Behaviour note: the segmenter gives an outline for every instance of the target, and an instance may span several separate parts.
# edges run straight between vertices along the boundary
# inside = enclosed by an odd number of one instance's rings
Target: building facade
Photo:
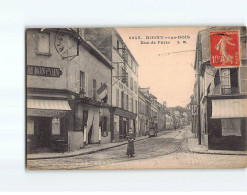
[[[127,134],[129,130],[133,131],[137,135],[139,134],[137,126],[138,126],[138,119],[137,115],[138,109],[138,69],[139,65],[118,33],[115,29],[111,28],[91,28],[89,29],[85,29],[84,34],[85,39],[90,42],[99,50],[105,55],[107,59],[111,61],[113,69],[112,74],[112,100],[111,117],[112,141],[114,142],[125,140]]]
[[[83,39],[78,30],[70,29],[28,29],[26,32],[26,87],[27,107],[26,111],[27,137],[27,151],[30,152],[39,150],[44,151],[60,150],[67,151],[72,151],[82,148],[86,144],[104,142],[111,142],[110,121],[111,91],[111,75],[112,69],[110,61],[97,49]]]
[[[146,120],[145,122],[145,126],[146,132],[145,130],[144,135],[147,135],[150,129],[151,121],[151,104],[150,91],[149,93],[150,88],[143,88],[139,87],[139,89],[141,96],[145,98],[145,116]]]
[[[196,101],[200,108],[200,126],[198,127],[201,134],[201,142],[210,149],[246,150],[246,144],[247,112],[246,108],[247,104],[247,78],[247,73],[246,75],[247,67],[246,32],[246,27],[216,27],[209,30],[204,30],[199,32],[197,40],[196,56],[194,69],[200,77],[199,82],[199,92],[197,92],[197,96],[199,96],[200,102]],[[229,31],[239,31],[239,50],[240,66],[233,68],[232,67],[216,68],[212,65],[213,61],[210,60],[209,41],[209,36],[211,31],[220,31],[224,32]],[[227,39],[225,34],[221,33],[223,41]],[[235,45],[232,42],[231,45]],[[220,59],[221,61],[224,56]]]
[[[158,102],[158,130],[159,132],[165,130],[166,126],[166,107],[164,106],[165,105]]]
[[[152,128],[158,130],[158,106],[157,97],[156,97],[152,94],[150,94],[151,104],[151,113],[150,128]]]
[[[147,135],[148,128],[147,124],[149,123],[147,122],[149,119],[150,118],[146,117],[147,115],[147,111],[146,107],[147,107],[146,101],[146,97],[145,96],[140,90],[139,88],[138,93],[138,121],[139,135]]]

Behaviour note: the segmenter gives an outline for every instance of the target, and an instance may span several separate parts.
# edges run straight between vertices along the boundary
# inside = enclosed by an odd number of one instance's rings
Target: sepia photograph
[[[106,170],[153,169],[213,169],[246,168],[247,162],[247,144],[246,140],[247,122],[247,49],[246,26],[185,26],[181,27],[112,27],[86,28],[82,27],[72,28],[25,28],[25,37],[25,148],[26,170]]]
[[[194,0],[135,0],[116,1],[112,0],[51,0],[34,1],[30,0],[9,0],[0,2],[0,51],[1,59],[0,106],[1,110],[0,125],[0,192],[28,193],[76,193],[111,194],[125,193],[132,194],[167,193],[186,194],[206,192],[215,193],[247,192],[247,35],[247,1],[213,0],[202,1]]]

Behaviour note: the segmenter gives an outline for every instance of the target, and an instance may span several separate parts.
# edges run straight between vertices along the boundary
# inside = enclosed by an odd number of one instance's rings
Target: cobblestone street
[[[246,156],[228,155],[201,154],[193,153],[188,150],[188,144],[187,139],[192,136],[188,126],[184,129],[175,131],[165,131],[158,134],[158,137],[149,138],[135,143],[135,157],[131,158],[126,156],[126,145],[121,146],[90,154],[73,157],[48,159],[32,160],[27,160],[27,165],[29,169],[53,169],[51,170],[60,169],[131,169],[143,169],[148,167],[156,169],[165,168],[206,168],[210,167],[215,168],[229,168],[233,166],[238,167],[246,167]]]

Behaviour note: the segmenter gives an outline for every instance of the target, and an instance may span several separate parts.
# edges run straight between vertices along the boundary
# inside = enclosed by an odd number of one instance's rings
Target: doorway
[[[38,117],[35,122],[35,127],[36,133],[35,131],[36,137],[36,139],[37,143],[36,143],[38,148],[49,148],[51,144],[51,131],[52,125],[51,127],[52,122],[52,118],[46,117]]]

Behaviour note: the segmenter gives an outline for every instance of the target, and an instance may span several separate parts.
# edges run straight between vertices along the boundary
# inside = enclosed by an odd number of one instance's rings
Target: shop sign
[[[62,70],[61,72],[60,68],[50,67],[39,66],[27,65],[27,75],[38,76],[51,77],[55,77],[59,78],[62,74]]]
[[[128,88],[126,86],[119,82],[119,87],[126,93],[131,96],[133,96],[133,92]]]

